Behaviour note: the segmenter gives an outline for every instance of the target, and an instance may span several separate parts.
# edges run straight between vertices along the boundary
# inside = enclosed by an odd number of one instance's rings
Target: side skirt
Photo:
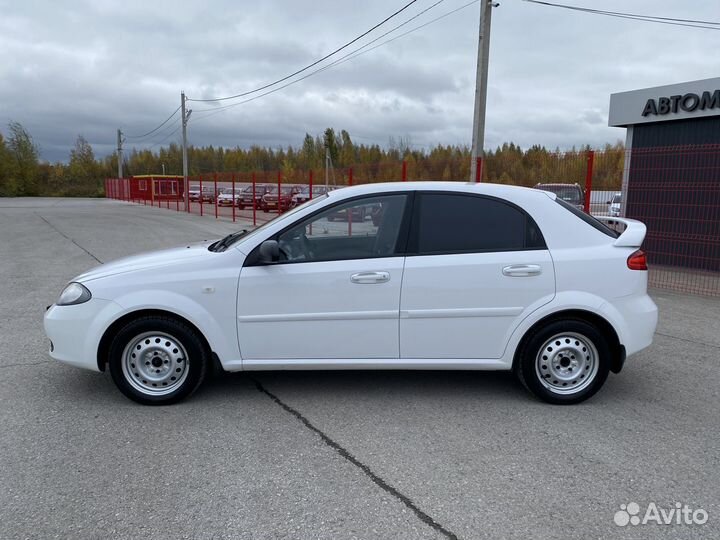
[[[389,359],[300,359],[255,360],[251,359],[230,361],[222,365],[226,371],[256,371],[289,370],[379,370],[385,369],[393,370],[510,370],[512,365],[500,359],[402,359],[393,358]]]

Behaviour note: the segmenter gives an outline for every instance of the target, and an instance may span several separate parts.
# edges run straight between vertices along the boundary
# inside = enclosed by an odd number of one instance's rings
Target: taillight
[[[628,257],[627,261],[627,265],[629,269],[634,270],[648,270],[647,263],[646,255],[644,251],[641,250],[637,250]]]

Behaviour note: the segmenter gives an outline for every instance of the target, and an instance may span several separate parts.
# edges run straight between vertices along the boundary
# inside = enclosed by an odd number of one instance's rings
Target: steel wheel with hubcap
[[[188,373],[187,353],[181,343],[174,337],[161,332],[144,332],[130,341],[123,352],[123,360],[122,365],[123,373],[128,383],[141,392],[153,395],[165,395],[170,393],[183,383]]]
[[[521,381],[531,392],[541,399],[550,403],[565,404],[577,403],[589,398],[603,385],[609,372],[610,350],[605,337],[595,326],[583,320],[563,320],[549,323],[528,337],[519,351],[515,369]]]
[[[109,362],[111,374],[115,383],[124,394],[134,400],[146,404],[168,404],[178,401],[191,394],[201,383],[206,373],[209,355],[203,341],[194,329],[180,321],[168,317],[151,316],[139,318],[129,323],[120,330],[111,344]]]

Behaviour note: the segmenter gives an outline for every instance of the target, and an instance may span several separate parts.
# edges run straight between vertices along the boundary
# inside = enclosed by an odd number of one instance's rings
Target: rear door
[[[463,193],[424,192],[417,193],[403,280],[400,314],[400,342],[402,358],[468,359],[473,358],[496,359],[501,357],[512,331],[527,314],[551,300],[555,293],[555,280],[552,260],[534,220],[518,207],[499,199]]]

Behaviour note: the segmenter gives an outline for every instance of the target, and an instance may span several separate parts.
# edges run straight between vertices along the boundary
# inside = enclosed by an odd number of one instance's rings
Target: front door
[[[398,324],[405,241],[407,193],[360,198],[325,208],[275,236],[281,251],[281,260],[274,264],[264,265],[254,264],[252,252],[240,274],[238,294],[238,337],[243,360],[304,360],[395,359],[399,357]]]

